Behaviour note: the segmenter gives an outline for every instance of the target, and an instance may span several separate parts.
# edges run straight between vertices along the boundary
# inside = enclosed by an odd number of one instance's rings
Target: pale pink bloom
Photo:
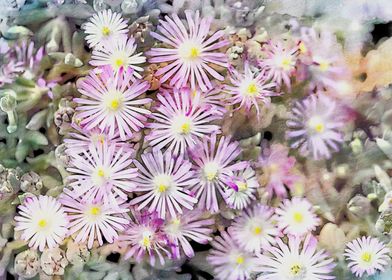
[[[203,219],[203,212],[196,210],[186,210],[183,214],[173,218],[167,219],[164,227],[164,231],[167,236],[172,248],[174,258],[180,258],[183,251],[188,258],[192,258],[194,255],[194,251],[189,241],[192,241],[203,244],[207,244],[212,239],[210,236],[213,231],[210,227],[215,223],[214,219]]]
[[[98,126],[102,131],[106,129],[112,138],[118,131],[122,140],[126,140],[132,136],[133,132],[138,131],[143,128],[147,120],[147,116],[151,112],[142,107],[151,102],[151,99],[139,97],[148,90],[149,86],[148,82],[138,80],[134,81],[133,74],[133,70],[129,68],[127,70],[115,72],[109,67],[104,67],[99,75],[91,71],[88,77],[82,80],[79,84],[78,89],[87,98],[75,98],[74,101],[78,104],[77,111],[79,111],[77,116],[82,119],[81,124],[88,130]]]
[[[154,63],[168,63],[168,65],[158,70],[156,75],[163,75],[161,79],[162,83],[170,79],[170,85],[179,88],[184,87],[190,84],[191,88],[196,89],[197,85],[203,92],[213,87],[208,75],[223,82],[224,77],[208,65],[215,64],[223,67],[227,67],[227,59],[226,54],[217,50],[229,44],[228,40],[219,40],[224,37],[224,30],[216,31],[213,35],[208,36],[210,29],[212,18],[200,18],[199,11],[193,12],[188,9],[185,13],[187,23],[185,26],[176,13],[170,17],[165,15],[165,20],[161,20],[157,29],[161,34],[151,32],[152,36],[166,45],[166,47],[157,48],[153,48],[146,54],[150,56],[149,62]]]
[[[192,164],[183,158],[183,154],[175,158],[170,151],[163,154],[161,150],[155,150],[151,153],[146,153],[141,155],[143,164],[137,161],[134,162],[139,171],[138,177],[134,180],[136,184],[134,191],[144,193],[135,198],[131,202],[132,205],[138,204],[137,210],[140,210],[150,205],[147,211],[152,212],[156,211],[161,218],[165,218],[168,212],[171,217],[175,217],[179,214],[183,213],[183,208],[192,210],[194,204],[198,201],[185,189],[197,182],[191,169]]]
[[[213,132],[220,133],[219,126],[210,123],[220,118],[220,115],[213,111],[211,107],[207,106],[199,106],[197,100],[192,99],[190,91],[185,91],[174,89],[172,91],[168,91],[158,94],[157,98],[159,102],[159,105],[152,114],[151,117],[154,121],[146,125],[151,129],[150,133],[146,136],[146,140],[156,149],[162,149],[166,147],[175,155],[181,154],[185,153],[188,148],[194,146],[197,140],[207,136]]]
[[[83,200],[90,200],[94,198],[113,201],[116,196],[127,199],[126,192],[131,192],[136,188],[134,180],[137,176],[137,169],[130,167],[132,163],[131,151],[120,148],[113,144],[109,145],[105,144],[96,146],[90,145],[88,150],[83,151],[82,154],[76,154],[72,155],[71,166],[67,169],[71,174],[68,178],[70,182],[69,185],[73,190],[72,195],[75,198],[83,196]]]
[[[346,248],[344,254],[348,262],[348,266],[355,275],[357,277],[361,277],[366,273],[368,277],[375,274],[379,271],[384,271],[388,264],[390,264],[391,259],[389,255],[390,250],[385,244],[381,242],[376,238],[368,236],[363,236],[352,241],[346,244]]]
[[[225,195],[225,191],[228,187],[227,183],[233,175],[233,171],[245,168],[249,164],[246,162],[235,162],[241,152],[238,142],[231,142],[230,138],[222,136],[218,142],[216,134],[213,134],[209,137],[205,137],[194,146],[190,151],[190,156],[194,163],[194,168],[196,171],[195,177],[198,181],[189,189],[194,192],[199,200],[199,206],[212,212],[216,212],[219,210],[217,193],[218,191],[223,198]]]
[[[103,246],[103,237],[107,242],[112,243],[118,239],[118,233],[124,230],[129,221],[123,217],[123,214],[129,211],[126,207],[122,206],[122,201],[117,200],[118,204],[115,205],[96,198],[85,201],[80,198],[74,198],[69,190],[65,188],[60,196],[60,201],[63,205],[64,209],[68,216],[70,222],[69,227],[69,234],[75,234],[74,240],[78,243],[85,242],[87,241],[88,248],[92,248],[94,240],[98,240],[99,245]]]
[[[248,62],[245,62],[243,74],[239,72],[232,67],[229,69],[232,86],[227,85],[225,89],[227,93],[232,96],[228,99],[232,105],[239,104],[238,110],[243,107],[248,111],[254,106],[258,114],[260,113],[259,104],[260,102],[266,104],[266,105],[270,104],[270,96],[279,95],[273,91],[276,84],[272,82],[268,82],[267,78],[263,72],[257,72],[251,69],[251,67]]]
[[[312,95],[303,100],[299,101],[295,103],[288,121],[287,122],[288,129],[287,136],[290,139],[292,148],[299,149],[300,153],[305,156],[311,155],[316,160],[331,157],[331,150],[336,153],[340,148],[340,144],[344,141],[343,137],[342,128],[344,125],[344,119],[345,115],[340,110],[336,101],[322,94]]]
[[[35,197],[35,196],[26,198],[22,204],[18,208],[19,210],[15,218],[16,222],[15,231],[22,231],[21,239],[28,241],[28,246],[38,249],[42,252],[45,248],[53,248],[62,244],[68,230],[68,220],[64,209],[60,203],[53,197],[39,195],[41,196]]]
[[[272,144],[270,148],[262,153],[259,157],[258,162],[258,166],[262,168],[265,175],[267,179],[266,189],[270,197],[274,194],[279,197],[282,198],[287,196],[287,192],[286,187],[292,189],[294,185],[300,178],[298,175],[296,175],[293,168],[294,168],[296,161],[295,157],[288,156],[288,149],[286,146],[279,144]]]
[[[258,260],[255,266],[257,272],[261,272],[261,275],[256,279],[261,280],[285,280],[290,279],[313,280],[319,280],[336,279],[332,274],[333,268],[335,267],[334,260],[327,255],[324,250],[317,250],[317,239],[309,234],[303,239],[299,237],[295,237],[289,236],[287,246],[280,237],[277,240],[277,246],[268,248],[264,251],[262,255],[258,255]]]
[[[214,271],[216,275],[216,279],[223,280],[244,280],[251,279],[251,274],[255,271],[256,259],[252,253],[247,252],[239,247],[233,239],[229,228],[229,232],[221,231],[221,236],[217,236],[211,243],[213,248],[209,251],[209,255],[207,257],[207,261],[214,267]]]
[[[133,217],[128,228],[120,237],[119,246],[126,248],[126,252],[124,256],[125,259],[133,258],[140,263],[146,255],[149,259],[149,261],[153,266],[156,261],[156,257],[158,257],[162,266],[165,262],[163,254],[170,258],[172,256],[167,248],[168,242],[167,237],[163,231],[164,220],[158,218],[157,213],[151,213],[132,211]]]
[[[201,107],[209,108],[211,114],[222,115],[227,112],[225,107],[227,102],[226,101],[226,97],[224,93],[224,85],[217,83],[213,83],[213,88],[203,92],[200,89],[192,90],[189,88],[182,88],[181,91],[189,91],[191,94],[193,103]]]
[[[240,216],[235,219],[230,228],[234,239],[240,247],[249,252],[259,253],[264,249],[276,243],[275,237],[279,235],[279,231],[275,224],[274,213],[274,209],[261,204],[257,204],[249,208],[245,209]]]
[[[105,43],[102,48],[96,49],[93,50],[91,59],[90,64],[94,66],[110,66],[114,71],[118,71],[122,68],[130,68],[134,70],[133,73],[138,79],[143,77],[137,72],[142,72],[143,68],[136,65],[143,64],[147,59],[140,53],[135,54],[137,46],[133,37],[127,38],[125,35],[115,40]]]

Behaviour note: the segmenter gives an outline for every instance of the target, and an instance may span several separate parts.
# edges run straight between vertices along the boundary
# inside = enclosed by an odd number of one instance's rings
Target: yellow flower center
[[[174,120],[172,124],[172,128],[175,133],[177,134],[184,135],[188,135],[192,130],[192,121],[188,116],[182,115],[178,115]]]
[[[201,47],[193,42],[189,41],[190,42],[185,42],[180,45],[178,49],[179,55],[182,59],[186,60],[191,61],[198,59],[200,57],[202,50],[201,52]]]
[[[246,90],[246,94],[249,96],[254,96],[258,94],[258,88],[256,83],[255,82],[251,82],[248,86]]]
[[[100,177],[104,177],[105,175],[105,173],[103,169],[101,168],[100,167],[97,171],[97,175]]]
[[[301,266],[298,264],[293,265],[290,269],[290,270],[293,276],[294,275],[298,275],[301,271]]]
[[[372,255],[368,252],[364,252],[361,257],[361,258],[363,261],[368,263],[371,262],[372,258]]]
[[[113,99],[110,103],[110,107],[109,105],[110,109],[111,109],[115,111],[119,108],[120,104],[120,101],[117,99]]]
[[[181,133],[184,134],[189,134],[190,130],[191,130],[191,126],[190,123],[185,123],[181,125]]]
[[[105,26],[102,28],[102,33],[104,36],[108,36],[110,34],[110,30],[109,27]]]
[[[90,208],[89,213],[94,216],[96,216],[100,214],[101,212],[100,208],[96,206],[94,206]]]
[[[38,221],[38,226],[41,228],[45,228],[47,225],[47,221],[44,219],[42,219]]]
[[[307,48],[305,44],[302,42],[301,42],[298,47],[300,52],[303,54],[307,52]]]
[[[148,248],[150,247],[151,243],[149,236],[144,236],[143,239],[142,243],[144,247]]]
[[[303,220],[303,214],[299,212],[295,212],[293,216],[294,221],[297,223],[301,223]]]
[[[247,182],[239,182],[235,183],[237,184],[239,191],[244,191],[248,189],[248,187],[246,183]]]
[[[290,70],[290,69],[292,65],[292,59],[288,57],[284,57],[281,61],[281,65],[280,65],[283,69],[287,71]]]
[[[325,126],[324,124],[319,117],[312,117],[308,122],[308,126],[314,131],[318,133],[320,133],[324,132],[325,128]]]
[[[124,60],[120,58],[119,58],[115,60],[115,65],[118,67],[116,68],[121,68],[119,67],[124,66]]]
[[[206,163],[203,169],[204,174],[207,179],[207,180],[212,181],[216,179],[218,175],[219,167],[219,165],[215,162],[210,162]]]
[[[318,62],[318,66],[320,71],[325,72],[329,69],[330,65],[330,63],[329,62],[325,60],[322,60]]]
[[[198,57],[199,57],[200,53],[199,49],[195,47],[192,47],[189,52],[189,58],[194,59]]]
[[[262,228],[260,226],[256,226],[253,230],[253,233],[256,235],[260,235],[262,232]]]
[[[243,264],[245,260],[243,256],[238,256],[235,261],[236,261],[236,262],[238,265]]]
[[[161,174],[161,175],[156,176],[153,182],[156,188],[156,191],[160,192],[158,193],[163,193],[167,191],[170,187],[172,183],[172,181],[171,176],[165,174]]]

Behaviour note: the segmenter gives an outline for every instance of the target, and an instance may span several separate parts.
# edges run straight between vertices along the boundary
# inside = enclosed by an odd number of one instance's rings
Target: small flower
[[[283,233],[298,236],[302,236],[307,234],[316,229],[316,228],[320,223],[320,219],[314,214],[313,206],[307,199],[294,197],[292,200],[287,199],[282,202],[279,208],[276,209],[278,227],[283,230]]]
[[[151,114],[148,110],[140,107],[151,102],[148,98],[136,99],[149,89],[148,82],[133,81],[133,71],[130,69],[114,73],[110,68],[104,67],[100,76],[91,71],[89,76],[79,84],[79,91],[88,98],[75,98],[74,101],[80,106],[75,109],[79,112],[78,117],[82,119],[80,124],[88,130],[98,126],[102,131],[108,128],[108,133],[112,138],[118,131],[122,140],[132,137],[132,131],[138,131],[144,127],[144,123],[147,119],[146,115]]]
[[[53,249],[48,249],[44,250],[41,256],[41,267],[45,274],[52,276],[53,275],[63,275],[65,271],[65,267],[68,265],[68,261],[63,250],[59,248],[51,248]]]
[[[40,267],[39,256],[36,250],[29,249],[29,250],[24,251],[16,255],[15,260],[14,268],[17,275],[21,277],[23,279],[28,279],[32,278],[36,275],[37,275],[40,270]]]
[[[90,64],[94,66],[111,66],[114,71],[118,71],[122,68],[130,68],[134,70],[133,73],[137,78],[143,78],[138,72],[144,71],[142,67],[135,65],[144,63],[147,59],[141,53],[135,54],[136,48],[135,39],[132,37],[128,38],[124,36],[117,39],[104,44],[103,48],[95,49],[93,51],[91,60]]]
[[[266,189],[270,197],[274,194],[281,198],[286,197],[287,193],[286,187],[292,189],[295,183],[299,178],[295,173],[294,168],[296,161],[295,157],[288,156],[288,149],[286,146],[279,144],[272,144],[269,149],[264,151],[264,154],[261,154],[258,159],[258,166],[262,168],[264,175],[266,183]]]
[[[181,154],[185,153],[188,148],[194,146],[197,140],[207,136],[213,132],[220,133],[219,126],[210,123],[220,118],[220,116],[205,106],[199,106],[193,101],[189,91],[184,91],[173,89],[173,92],[165,92],[157,96],[160,104],[152,114],[151,117],[155,122],[149,123],[148,126],[151,130],[150,134],[146,136],[146,140],[157,149],[161,149],[167,146],[170,151],[175,155]]]
[[[225,102],[226,98],[223,92],[223,87],[221,84],[213,83],[213,88],[204,92],[200,91],[199,89],[193,90],[189,88],[183,88],[184,91],[189,91],[192,97],[192,102],[196,105],[201,107],[208,108],[211,114],[215,114],[223,116],[223,114],[227,111],[225,107],[227,102]]]
[[[131,152],[122,148],[118,148],[113,144],[109,146],[106,144],[95,146],[91,145],[88,150],[83,151],[82,155],[76,154],[72,155],[71,165],[67,170],[72,174],[68,177],[69,185],[73,190],[71,194],[74,198],[83,196],[83,200],[91,200],[95,198],[113,201],[115,196],[119,196],[124,199],[127,199],[127,195],[123,192],[130,192],[134,190],[135,186],[133,182],[135,177],[137,177],[137,169],[129,167],[132,163]]]
[[[135,164],[139,171],[139,175],[135,180],[136,186],[135,191],[140,191],[145,193],[133,199],[130,204],[139,204],[136,210],[141,210],[150,204],[148,211],[153,212],[157,211],[160,218],[165,218],[167,210],[171,217],[176,217],[178,213],[183,213],[182,208],[193,209],[193,204],[197,202],[197,199],[191,196],[186,190],[186,188],[198,182],[193,176],[193,171],[191,171],[191,163],[184,159],[181,154],[178,158],[174,158],[170,151],[163,154],[161,150],[155,150],[151,153],[141,154],[142,164],[135,160]]]
[[[250,274],[254,271],[256,262],[256,258],[251,254],[239,248],[233,239],[230,230],[229,232],[223,231],[220,236],[218,236],[211,242],[212,248],[209,253],[206,260],[214,266],[214,272],[216,273],[217,279],[222,280],[242,280],[251,279]]]
[[[275,237],[278,236],[279,232],[273,221],[274,210],[270,207],[259,204],[257,204],[252,207],[244,210],[241,216],[235,219],[230,228],[234,239],[240,247],[249,252],[260,253],[262,249],[266,248],[275,243]]]
[[[68,223],[66,214],[61,204],[52,197],[46,196],[40,196],[36,197],[35,196],[25,199],[23,204],[19,206],[19,214],[15,217],[16,223],[15,231],[22,231],[21,239],[29,241],[28,246],[43,251],[45,247],[53,248],[61,244],[67,232]]]
[[[335,101],[324,95],[312,95],[301,101],[295,103],[291,117],[287,122],[288,129],[287,136],[291,141],[291,148],[299,148],[299,150],[304,156],[311,154],[315,160],[331,157],[331,150],[335,152],[339,150],[339,146],[343,141],[343,136],[340,130],[344,124]]]
[[[273,83],[268,83],[264,73],[262,72],[256,73],[252,71],[251,67],[248,62],[245,62],[244,73],[240,73],[233,68],[229,68],[230,72],[230,79],[233,86],[226,86],[226,90],[231,96],[230,100],[232,105],[239,104],[238,110],[243,107],[248,111],[250,110],[253,105],[256,109],[258,115],[259,113],[259,102],[266,104],[270,104],[270,96],[278,95],[271,91],[276,85]]]
[[[224,198],[229,207],[236,209],[242,209],[248,206],[251,201],[256,199],[255,194],[256,191],[259,186],[256,176],[255,171],[250,167],[246,167],[245,169],[241,170],[234,171],[232,175],[227,183],[229,187],[225,191]]]
[[[160,23],[158,30],[161,34],[150,32],[153,37],[167,45],[167,47],[161,48],[153,48],[146,54],[150,56],[149,62],[154,63],[159,63],[166,62],[169,64],[156,72],[158,76],[163,74],[161,81],[162,83],[171,78],[170,85],[179,88],[185,87],[189,82],[192,89],[196,89],[196,85],[200,87],[203,92],[213,87],[207,73],[216,79],[223,81],[225,78],[210,66],[215,64],[223,67],[227,67],[227,59],[225,54],[216,50],[228,45],[228,40],[223,40],[217,41],[224,36],[224,31],[221,30],[208,37],[212,18],[200,18],[199,11],[194,13],[188,9],[185,13],[187,25],[184,25],[176,14],[173,14],[171,18],[167,16]]]
[[[88,43],[90,48],[97,47],[101,47],[117,40],[122,36],[126,36],[128,27],[126,21],[120,16],[122,15],[112,12],[110,9],[101,11],[91,17],[89,21],[84,26],[85,33],[87,34],[86,39]]]
[[[222,136],[218,142],[216,134],[212,134],[211,137],[205,138],[198,142],[190,151],[190,156],[194,163],[194,168],[196,172],[197,183],[189,189],[196,194],[196,196],[199,200],[199,204],[201,208],[204,208],[212,212],[217,212],[219,209],[218,205],[217,190],[223,196],[228,187],[227,184],[233,174],[233,171],[242,169],[247,166],[247,162],[242,162],[234,163],[234,162],[241,152],[238,142],[231,142],[229,138]]]
[[[362,238],[358,238],[348,243],[347,243],[345,251],[346,260],[349,261],[348,266],[356,277],[362,277],[366,271],[367,276],[374,275],[378,271],[384,271],[385,268],[390,260],[389,253],[390,250],[381,242],[376,238],[368,236],[367,237],[363,236]]]
[[[172,244],[173,249],[173,257],[177,258],[181,258],[181,251],[183,251],[188,258],[194,257],[194,251],[189,241],[189,240],[197,242],[197,243],[206,244],[212,239],[209,235],[214,231],[208,227],[215,223],[214,219],[202,219],[203,212],[196,210],[187,211],[181,215],[172,218],[167,221],[164,227],[164,231],[166,234],[170,243]]]
[[[290,79],[295,71],[295,67],[297,59],[298,50],[298,46],[292,47],[291,48],[284,45],[284,43],[280,41],[276,41],[270,40],[263,48],[265,57],[258,63],[261,68],[263,74],[267,75],[265,77],[280,86],[284,83],[289,90],[291,87],[291,83]]]
[[[124,258],[127,259],[134,257],[137,262],[141,262],[143,258],[147,255],[151,264],[154,265],[156,260],[157,255],[162,265],[165,263],[163,253],[169,257],[171,256],[170,252],[165,247],[167,246],[168,242],[167,238],[163,231],[162,225],[163,227],[164,220],[158,218],[157,213],[150,213],[142,212],[142,213],[133,211],[134,218],[131,222],[128,229],[120,236],[120,246],[129,248],[128,249],[125,254]]]
[[[94,240],[98,240],[99,245],[103,246],[103,236],[107,242],[112,243],[118,239],[118,232],[124,230],[129,221],[121,217],[121,215],[129,211],[127,208],[122,208],[121,203],[118,199],[116,205],[97,199],[93,199],[90,201],[84,201],[80,198],[73,198],[68,189],[64,189],[60,199],[61,203],[64,205],[64,209],[68,216],[70,222],[69,227],[69,232],[71,235],[76,233],[75,242],[85,242],[88,240],[87,245],[89,249],[92,248]]]
[[[270,280],[274,279],[295,280],[299,279],[304,280],[313,280],[336,279],[331,274],[335,265],[332,258],[328,258],[328,255],[322,250],[317,252],[317,239],[309,234],[302,242],[302,238],[289,236],[288,245],[284,244],[280,238],[277,239],[277,247],[267,248],[265,252],[261,255],[258,255],[258,260],[254,270],[261,273],[257,280]]]

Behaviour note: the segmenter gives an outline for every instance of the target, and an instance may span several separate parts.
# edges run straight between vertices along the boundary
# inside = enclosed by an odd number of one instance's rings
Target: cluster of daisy
[[[212,244],[207,260],[213,265],[216,279],[234,280],[251,279],[334,279],[335,260],[318,243],[316,232],[323,222],[312,203],[295,192],[305,179],[293,154],[297,153],[312,160],[329,159],[344,146],[344,133],[352,119],[349,107],[352,96],[351,78],[335,37],[328,33],[319,33],[309,28],[303,28],[292,39],[272,38],[260,46],[260,55],[256,59],[249,50],[239,67],[230,64],[226,53],[230,43],[224,30],[214,31],[212,18],[201,17],[199,12],[185,11],[183,20],[176,14],[164,17],[151,35],[157,41],[153,48],[139,53],[136,39],[130,34],[127,22],[121,15],[110,10],[102,10],[82,26],[88,46],[92,49],[89,74],[76,82],[81,96],[74,99],[76,107],[71,130],[64,139],[68,161],[65,188],[57,199],[47,195],[27,197],[19,207],[15,228],[30,247],[40,250],[58,247],[70,236],[76,243],[85,243],[90,250],[111,242],[125,251],[124,258],[140,262],[147,259],[153,266],[157,260],[163,265],[166,259],[192,258],[195,254],[193,244]],[[224,122],[241,114],[256,121],[263,118],[263,110],[283,95],[293,95],[284,129],[289,145],[278,143],[263,146],[259,156],[253,160],[246,158],[239,142],[225,130]],[[387,267],[390,260],[388,247],[376,237],[364,236],[347,243],[345,255],[349,267],[356,276],[373,275]],[[154,91],[144,73],[146,64],[160,65],[154,74],[159,80],[159,89]],[[215,224],[224,211],[234,213],[224,228]],[[302,89],[306,94],[300,100],[293,87],[310,80]],[[220,233],[213,238],[213,231]]]

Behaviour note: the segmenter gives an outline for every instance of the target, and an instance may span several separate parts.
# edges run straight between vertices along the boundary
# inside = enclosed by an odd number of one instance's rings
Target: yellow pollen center
[[[307,52],[307,48],[305,44],[302,42],[299,44],[299,51],[304,54],[305,53]]]
[[[191,129],[190,123],[185,123],[181,125],[181,133],[184,134],[189,134],[189,133]]]
[[[102,144],[104,143],[105,137],[102,135],[101,134],[98,138],[98,142]]]
[[[99,207],[95,206],[93,207],[91,207],[90,210],[90,214],[95,216],[99,215],[101,211]]]
[[[105,173],[103,169],[101,167],[99,170],[98,168],[97,175],[100,177],[104,177],[105,175]]]
[[[124,66],[124,60],[120,58],[119,58],[115,60],[115,65],[119,68],[122,66]]]
[[[144,247],[150,247],[151,242],[149,237],[148,236],[144,236],[143,239],[143,241],[142,242]]]
[[[303,220],[303,215],[301,213],[297,212],[295,212],[293,216],[294,221],[298,223],[301,223]]]
[[[119,107],[120,103],[118,99],[113,99],[110,103],[110,109],[115,110],[117,110]]]
[[[320,133],[324,132],[325,128],[325,126],[323,122],[318,117],[314,117],[310,119],[308,123],[309,127],[314,131],[318,133]]]
[[[289,58],[283,58],[281,62],[281,67],[285,70],[290,70],[292,62],[293,61]]]
[[[108,36],[110,33],[110,29],[106,26],[105,25],[102,29],[102,33],[104,36]]]
[[[258,90],[257,86],[255,82],[253,82],[249,84],[247,88],[247,94],[250,96],[254,96],[258,94]]]
[[[324,72],[328,70],[330,65],[328,61],[321,61],[318,66],[319,66],[320,71]]]
[[[200,55],[200,53],[199,49],[195,47],[191,47],[190,51],[189,52],[189,58],[195,59],[196,58]]]
[[[316,123],[315,130],[320,133],[324,131],[324,125],[322,123],[318,123],[317,125]]]
[[[215,180],[218,174],[219,165],[214,162],[208,162],[204,167],[204,174],[207,179],[207,180],[211,181]]]
[[[38,226],[41,228],[43,228],[47,226],[47,221],[44,219],[42,219],[38,221]]]
[[[236,263],[240,265],[241,264],[245,262],[243,261],[245,261],[243,256],[238,256],[236,259]]]
[[[166,185],[162,184],[161,183],[158,187],[158,191],[162,193],[166,191],[168,187]]]
[[[171,223],[175,225],[179,225],[180,223],[180,219],[176,218],[172,220]]]
[[[301,270],[301,266],[297,264],[296,264],[292,266],[290,270],[292,271],[290,272],[294,275],[298,275],[299,274]]]
[[[254,234],[256,235],[260,235],[262,232],[262,228],[258,226],[256,226],[253,231]]]
[[[246,183],[244,182],[237,182],[237,184],[239,191],[244,191],[248,189],[248,187]]]
[[[371,261],[372,257],[372,255],[370,253],[366,252],[364,252],[361,257],[361,259],[365,262],[369,263]]]
[[[172,183],[172,180],[170,176],[165,174],[161,174],[156,176],[153,182],[154,182],[156,189],[159,193],[163,193],[167,191],[170,187]]]

